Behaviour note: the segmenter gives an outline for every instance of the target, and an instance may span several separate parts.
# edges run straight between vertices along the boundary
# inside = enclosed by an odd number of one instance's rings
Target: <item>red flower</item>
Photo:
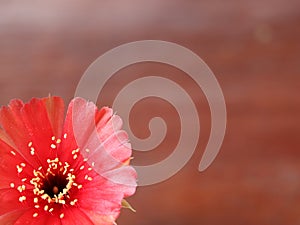
[[[136,172],[129,164],[131,149],[126,132],[121,129],[122,123],[121,118],[113,114],[112,109],[105,107],[99,110],[95,105],[80,98],[76,98],[70,103],[64,122],[64,105],[62,99],[58,97],[50,97],[42,99],[33,99],[26,104],[19,100],[12,100],[8,107],[2,107],[0,113],[0,225],[23,225],[27,224],[42,225],[104,225],[113,224],[120,212],[125,197],[134,194],[136,187]]]

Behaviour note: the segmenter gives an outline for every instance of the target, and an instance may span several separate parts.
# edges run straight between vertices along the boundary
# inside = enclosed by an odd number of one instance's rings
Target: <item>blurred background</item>
[[[154,63],[142,63],[124,68],[111,78],[99,96],[98,106],[111,105],[115,96],[122,87],[137,78],[155,74],[171,79],[179,84],[188,92],[195,103],[200,117],[201,125],[200,141],[192,158],[182,170],[170,179],[161,183],[144,187],[139,187],[136,194],[128,200],[138,212],[133,213],[128,210],[123,210],[117,222],[124,225],[152,225],[156,224],[189,225],[207,224],[212,225],[252,224],[265,225],[300,225],[300,100],[299,96],[300,84],[300,0],[226,0],[186,1],[182,0],[146,1],[131,0],[117,1],[76,0],[72,1],[63,0],[43,1],[9,1],[1,0],[0,5],[0,104],[5,105],[13,98],[20,98],[26,101],[33,97],[43,97],[49,94],[62,96],[66,103],[72,98],[80,78],[89,65],[98,57],[107,51],[122,44],[136,40],[153,39],[175,42],[190,49],[200,56],[212,69],[223,90],[228,112],[227,130],[221,151],[212,165],[205,171],[200,173],[197,168],[208,139],[210,130],[210,113],[206,98],[196,84],[183,72],[170,66]],[[152,98],[143,100],[132,109],[131,124],[136,135],[143,138],[150,134],[147,127],[150,118],[154,116],[162,116],[168,125],[168,133],[164,141],[157,148],[150,152],[134,152],[134,165],[145,165],[160,161],[169,155],[177,144],[180,131],[180,125],[178,115],[173,106],[161,99]]]

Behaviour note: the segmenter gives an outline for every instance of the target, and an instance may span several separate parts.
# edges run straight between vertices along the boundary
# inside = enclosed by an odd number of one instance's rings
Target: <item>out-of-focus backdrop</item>
[[[221,151],[212,165],[205,171],[200,173],[197,168],[208,139],[210,128],[210,112],[206,98],[199,88],[186,74],[174,68],[162,64],[146,63],[125,68],[113,76],[103,90],[99,98],[98,105],[111,105],[114,98],[120,89],[129,82],[143,76],[155,74],[172,79],[186,89],[194,101],[200,116],[201,126],[200,141],[192,158],[182,170],[170,179],[155,185],[138,188],[136,195],[130,198],[129,202],[137,209],[136,214],[123,209],[117,224],[144,225],[164,224],[181,225],[197,225],[201,224],[218,225],[242,224],[247,225],[300,225],[300,63],[300,2],[296,0],[238,0],[186,1],[182,0],[148,1],[127,0],[121,1],[69,1],[65,0],[43,1],[26,0],[28,1],[0,1],[0,104],[5,105],[13,98],[20,98],[26,101],[33,97],[43,97],[49,94],[62,96],[67,102],[72,98],[80,78],[88,66],[99,56],[118,45],[137,40],[152,39],[171,41],[189,48],[201,57],[212,69],[223,90],[228,112],[227,130]],[[177,144],[180,130],[178,116],[171,105],[161,99],[144,99],[132,109],[131,121],[135,134],[145,138],[148,134],[147,125],[150,118],[158,115],[164,117],[168,126],[168,133],[162,144],[154,150],[146,153],[134,152],[134,164],[150,164],[161,160],[168,156]]]

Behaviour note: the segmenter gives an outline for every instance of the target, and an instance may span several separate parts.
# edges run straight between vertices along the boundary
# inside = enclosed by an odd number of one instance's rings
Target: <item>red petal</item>
[[[95,225],[113,225],[117,223],[114,223],[115,219],[118,217],[119,213],[114,213],[110,215],[103,215],[96,212],[92,210],[81,210],[84,211],[89,218],[93,221]]]
[[[17,210],[10,212],[9,212],[5,214],[0,216],[0,224],[7,225],[14,225],[16,220],[18,220],[19,217],[25,213],[28,209],[19,209],[21,210]]]
[[[136,188],[136,175],[135,170],[131,167],[127,166],[123,166],[123,167],[107,172],[103,175],[107,177],[98,176],[94,177],[92,181],[85,184],[83,190],[79,192],[76,196],[77,199],[80,199],[80,207],[85,210],[92,211],[101,215],[114,215],[114,219],[117,216],[121,207],[121,202],[123,198],[133,194]]]
[[[116,185],[111,182],[100,176],[96,176],[98,177],[94,177],[93,181],[89,183],[85,184],[83,190],[76,194],[75,198],[80,199],[79,203],[81,208],[87,210],[94,211],[102,215],[109,215],[113,212],[118,213],[121,207],[121,201],[124,195],[121,190]]]
[[[53,137],[54,133],[51,126],[46,109],[45,105],[43,101],[39,99],[32,99],[29,103],[24,105],[22,112],[23,120],[25,124],[30,135],[30,141],[32,141],[36,151],[35,151],[42,165],[46,164],[46,159],[53,159],[56,155],[56,150],[54,150],[50,147],[53,142],[51,138]]]
[[[90,219],[84,212],[77,208],[75,208],[71,207],[73,208],[68,208],[64,210],[64,216],[61,220],[61,224],[64,225],[93,225],[98,224],[100,225],[100,223],[96,223],[94,224]]]
[[[90,184],[84,186],[84,190],[78,193],[80,194],[75,197],[80,199],[80,207],[82,211],[86,213],[91,220],[97,225],[110,225],[115,224],[114,222],[120,213],[121,206],[121,202],[123,195],[121,190],[117,191],[112,187],[116,186],[110,182],[99,176],[98,175]]]
[[[14,211],[18,209],[22,209],[26,208],[26,206],[20,203],[18,200],[20,196],[20,194],[16,189],[12,189],[10,188],[8,189],[1,189],[0,192],[0,203],[1,201],[0,208],[0,215],[6,214],[7,213],[11,211]]]
[[[44,104],[43,100],[37,99],[32,99],[30,102],[24,105],[20,100],[15,100],[11,101],[8,107],[3,107],[0,112],[0,121],[2,126],[14,143],[16,147],[20,154],[24,156],[24,159],[32,164],[37,168],[40,164],[45,165],[48,158],[52,158],[56,155],[53,150],[52,152],[50,146],[52,142],[51,138],[53,135],[53,131],[48,117],[48,113]],[[33,157],[30,153],[30,149],[28,146],[28,142],[33,142],[33,146],[35,149],[35,153],[37,157]]]
[[[4,141],[5,142],[10,145],[10,146],[15,147],[14,143],[13,142],[9,136],[5,133],[5,131],[0,128],[0,140]]]
[[[21,110],[23,107],[23,102],[19,100],[12,100],[9,105],[8,107],[2,107],[0,111],[0,120],[2,128],[4,128],[6,132],[10,137],[14,143],[14,144],[17,143],[17,147],[26,145],[25,144],[23,140],[28,141],[29,137],[27,130],[24,123],[23,123],[21,114]],[[29,156],[29,153],[25,153],[26,156]]]
[[[51,215],[50,213],[39,210],[38,212],[36,209],[31,209],[26,212],[15,221],[14,225],[61,225],[61,223],[60,219],[56,216]],[[33,217],[34,212],[35,213],[39,213],[37,217]]]
[[[63,127],[64,119],[64,103],[61,97],[49,97],[48,98],[44,98],[43,100],[45,104],[49,119],[55,136],[57,137],[61,137]]]
[[[27,179],[31,177],[32,177],[32,168],[30,164],[26,163],[26,161],[11,147],[1,140],[0,141],[0,189],[7,188],[9,188],[11,183],[12,183],[16,186],[25,184],[21,182],[21,177],[27,177]],[[17,165],[20,165],[21,163],[25,163],[26,167],[22,167],[22,171],[20,175],[17,170]]]

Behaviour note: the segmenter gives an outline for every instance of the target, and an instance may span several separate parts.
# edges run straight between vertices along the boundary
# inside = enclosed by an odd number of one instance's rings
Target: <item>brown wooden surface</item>
[[[192,159],[176,176],[160,184],[139,188],[135,196],[129,200],[138,212],[123,211],[118,224],[143,225],[165,224],[180,225],[190,224],[229,225],[235,224],[248,225],[293,225],[300,224],[300,100],[299,96],[300,82],[300,29],[300,5],[298,0],[230,1],[215,0],[211,1],[150,1],[142,3],[136,0],[114,1],[47,1],[0,1],[0,105],[7,104],[12,97],[28,100],[32,97],[41,97],[49,94],[62,96],[67,102],[73,97],[76,86],[85,69],[100,55],[114,47],[127,42],[146,39],[157,39],[175,42],[191,49],[206,61],[214,72],[224,92],[228,113],[228,127],[222,149],[216,160],[209,169],[201,174],[196,170],[206,143],[210,129],[208,105],[205,98],[192,81],[178,71],[158,65],[147,64],[140,66],[128,68],[116,74],[104,90],[99,101],[99,105],[111,104],[113,97],[124,84],[148,72],[164,72],[165,76],[174,79],[189,90],[196,103],[201,116],[202,134],[197,150]],[[176,143],[178,119],[172,107],[164,102],[144,101],[132,111],[135,121],[141,121],[159,113],[166,117],[173,127],[162,145],[151,153],[134,152],[136,163],[151,163],[164,158],[169,154]],[[140,122],[133,127],[139,135],[146,135],[145,129],[146,123]]]

